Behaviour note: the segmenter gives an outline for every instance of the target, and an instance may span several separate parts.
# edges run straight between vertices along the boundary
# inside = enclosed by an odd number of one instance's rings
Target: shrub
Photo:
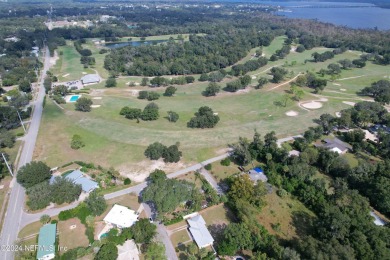
[[[45,164],[44,162],[38,161],[34,161],[32,162],[27,164],[20,168],[17,175],[17,179],[18,183],[22,185],[23,187],[28,188],[49,179],[51,176],[50,167]]]
[[[231,162],[232,161],[228,158],[224,158],[226,159],[221,160],[220,164],[224,166],[229,166]]]
[[[80,135],[74,134],[76,135],[73,135],[71,142],[71,147],[72,149],[76,149],[76,150],[81,148],[85,146],[85,144],[82,139]]]
[[[282,198],[286,197],[288,194],[288,192],[287,191],[283,189],[279,189],[278,191],[277,189],[277,195]]]
[[[212,169],[212,165],[210,164],[208,164],[203,167],[207,170],[211,170]]]
[[[91,110],[91,106],[93,103],[91,99],[85,97],[81,97],[76,101],[75,105],[75,109],[78,111],[86,112],[90,112]]]
[[[130,185],[131,184],[131,180],[128,178],[127,177],[124,181],[124,185]]]

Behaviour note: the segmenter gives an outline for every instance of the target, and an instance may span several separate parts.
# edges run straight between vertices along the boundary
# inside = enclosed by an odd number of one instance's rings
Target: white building
[[[119,228],[124,228],[131,227],[137,220],[138,222],[138,216],[135,211],[128,208],[127,207],[116,204],[115,204],[109,212],[104,219],[104,221],[108,224],[114,225],[115,226]]]
[[[101,79],[100,78],[98,74],[88,74],[84,76],[81,79],[82,84],[88,84],[99,83]]]
[[[204,248],[213,244],[214,240],[207,228],[206,223],[201,215],[197,215],[189,219],[187,219],[187,221],[189,225],[189,230],[192,236],[199,248]]]

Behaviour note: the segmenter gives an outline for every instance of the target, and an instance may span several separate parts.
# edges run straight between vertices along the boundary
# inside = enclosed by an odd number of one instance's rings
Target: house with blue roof
[[[38,241],[37,260],[48,260],[53,259],[55,258],[55,254],[56,228],[56,224],[46,224],[40,228],[39,234]]]
[[[68,175],[65,178],[72,181],[76,184],[80,184],[82,187],[83,192],[89,193],[90,192],[99,187],[98,183],[85,177],[84,176],[83,172],[82,172],[79,170],[75,170]]]
[[[267,176],[264,173],[263,169],[259,167],[257,167],[250,170],[249,170],[248,174],[252,181],[255,182],[259,181],[259,180],[263,182],[267,182],[268,180]]]

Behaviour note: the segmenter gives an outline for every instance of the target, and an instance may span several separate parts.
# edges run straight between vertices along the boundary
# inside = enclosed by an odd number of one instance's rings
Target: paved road
[[[168,234],[165,226],[164,225],[157,222],[153,222],[157,227],[157,234],[156,238],[161,241],[164,245],[166,253],[166,256],[168,260],[176,260],[178,259],[173,245]],[[151,209],[149,205],[143,202],[143,206],[146,214],[148,218],[152,216],[153,214]]]
[[[22,221],[23,211],[25,199],[25,190],[18,184],[14,178],[12,182],[13,184],[9,200],[8,206],[3,225],[0,243],[1,246],[6,245],[12,245],[15,243],[19,230],[25,225]],[[16,168],[19,169],[19,168],[32,160],[33,153],[39,129],[43,109],[42,105],[45,93],[43,85],[43,76],[40,77],[39,84],[39,88],[37,97],[35,104],[30,126],[26,136],[24,145],[20,155],[20,159]],[[50,60],[48,48],[45,48],[44,65],[41,75],[45,75],[50,65],[49,60]],[[10,251],[0,251],[0,260],[9,260],[13,259],[14,253]]]
[[[203,168],[199,170],[199,172],[210,184],[217,192],[219,194],[224,194],[224,193],[221,187],[219,186],[217,182],[209,172],[204,168]]]
[[[303,138],[303,136],[301,135],[295,135],[297,136],[292,136],[284,138],[278,139],[277,142],[278,147],[280,148],[282,143],[289,141],[291,141],[297,138]]]

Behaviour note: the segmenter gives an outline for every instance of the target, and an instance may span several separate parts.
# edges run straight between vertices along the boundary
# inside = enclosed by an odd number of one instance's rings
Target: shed
[[[46,224],[40,228],[38,242],[37,260],[46,260],[53,259],[55,256],[55,252],[56,230],[56,224]]]
[[[88,74],[84,76],[81,79],[82,84],[87,84],[98,83],[100,82],[100,78],[98,74]]]
[[[80,184],[82,186],[82,190],[87,193],[94,190],[94,189],[98,188],[98,183],[89,179],[84,177],[80,177],[73,182],[76,184]]]
[[[114,225],[119,228],[124,228],[131,227],[137,220],[138,222],[138,216],[135,212],[135,211],[128,208],[117,204],[116,203],[105,217],[104,220],[106,223]]]
[[[213,244],[214,240],[207,228],[206,223],[201,215],[197,215],[193,217],[188,219],[187,220],[187,221],[189,225],[189,230],[192,236],[199,248],[203,248],[209,246]]]

